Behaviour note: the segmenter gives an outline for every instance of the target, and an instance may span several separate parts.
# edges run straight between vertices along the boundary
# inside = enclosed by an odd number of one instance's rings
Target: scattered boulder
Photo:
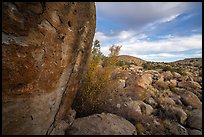
[[[194,109],[188,118],[187,121],[187,125],[192,128],[198,129],[202,129],[202,109],[195,109],[195,111]]]
[[[129,102],[125,102],[123,106],[121,108],[122,112],[118,112],[122,114],[119,114],[127,119],[132,120],[136,120],[137,122],[138,115],[151,115],[153,111],[153,108],[149,105],[145,103],[142,101],[127,101]]]
[[[173,75],[172,74],[170,71],[165,71],[167,72],[163,72],[162,74],[164,78],[164,80],[169,80],[173,79]]]
[[[176,72],[172,72],[173,78],[178,79],[182,76],[180,74]]]
[[[163,81],[161,80],[163,79],[160,79],[156,81],[154,85],[154,87],[158,89],[159,90],[164,90],[169,88],[169,84],[167,82]]]
[[[187,129],[178,123],[173,121],[167,120],[166,121],[165,119],[164,124],[169,133],[166,134],[173,135],[188,135],[188,133]]]
[[[145,100],[144,102],[152,106],[152,107],[156,107],[157,103],[154,99],[155,98],[150,97],[146,99]]]
[[[111,82],[116,82],[114,83],[114,87],[117,89],[120,89],[125,88],[126,84],[126,80],[122,79],[116,79]]]
[[[134,85],[130,86],[129,86],[124,89],[121,93],[125,94],[128,98],[130,97],[134,100],[142,100],[142,101],[149,97],[151,95],[146,91],[148,90],[144,88],[137,85],[134,86]]]
[[[134,65],[130,65],[129,70],[133,71],[134,72],[142,72],[143,68],[144,67]]]
[[[161,110],[157,110],[160,112],[159,116],[166,119],[167,118],[178,122],[182,124],[183,125],[186,123],[187,115],[185,111],[180,107],[176,106],[161,106]]]
[[[183,88],[180,88],[176,87],[171,90],[172,92],[177,94],[180,95],[184,94],[187,90]]]
[[[202,103],[197,96],[193,93],[189,91],[184,92],[186,93],[181,94],[181,100],[183,103],[184,104],[188,106],[189,105],[193,107],[194,108],[201,108],[202,107]]]
[[[173,99],[169,97],[165,97],[161,96],[157,98],[157,103],[161,105],[167,105],[167,106],[171,105],[175,105],[175,103]]]
[[[189,89],[192,89],[197,90],[202,88],[198,82],[190,81],[184,81],[182,82],[178,82],[178,87]]]
[[[177,105],[182,105],[182,103],[180,99],[181,99],[181,96],[178,95],[176,96],[171,97]]]
[[[180,77],[178,80],[182,82],[190,81],[194,81],[192,76],[187,75],[187,76]]]
[[[108,113],[102,113],[100,114],[96,114],[85,117],[75,119],[75,120],[71,127],[66,130],[66,135],[130,135],[137,134],[136,130],[134,125],[133,125],[128,121],[121,117],[114,114]]]
[[[202,135],[202,130],[192,129],[187,129],[190,136],[191,135]]]
[[[143,74],[142,76],[138,77],[137,76],[136,83],[136,84],[142,87],[147,89],[148,86],[151,85],[152,81],[152,75],[147,73]]]
[[[147,104],[143,102],[141,102],[140,107],[143,115],[151,115],[153,111],[153,110],[152,106]]]

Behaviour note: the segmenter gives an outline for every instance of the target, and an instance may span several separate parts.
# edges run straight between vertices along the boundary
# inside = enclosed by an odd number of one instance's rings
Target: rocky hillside
[[[54,134],[61,133],[70,123],[73,114],[70,108],[78,87],[79,88],[82,75],[86,66],[87,58],[90,52],[95,31],[96,21],[95,4],[87,2],[88,3],[62,2],[55,3],[49,2],[34,2],[30,3],[12,2],[3,2],[2,5],[2,80],[2,124],[2,134]]]
[[[180,64],[193,64],[191,65],[195,64],[194,65],[199,63],[202,67],[202,58],[185,58],[187,59],[175,61],[175,63]]]
[[[127,55],[120,55],[119,57],[118,55],[118,60],[121,61],[127,62],[131,64],[134,64],[138,66],[141,66],[145,61],[139,58]]]
[[[113,70],[109,83],[105,88],[98,93],[96,108],[91,110],[93,104],[86,103],[79,111],[78,107],[75,104],[73,107],[76,111],[76,120],[74,120],[73,125],[67,130],[66,134],[121,134],[154,135],[202,135],[202,74],[201,76],[202,69],[193,63],[191,67],[188,68],[186,64],[190,60],[185,60],[183,65],[178,65],[178,62],[169,63],[153,62],[144,62],[141,67],[131,63],[128,67],[118,66]],[[125,127],[130,127],[125,132],[120,124],[123,120]],[[113,122],[117,119],[118,123]],[[110,118],[110,113],[113,116]],[[119,116],[118,119],[115,115]],[[91,97],[90,100],[94,100]],[[79,100],[75,100],[76,103]],[[131,122],[132,126],[129,126]]]

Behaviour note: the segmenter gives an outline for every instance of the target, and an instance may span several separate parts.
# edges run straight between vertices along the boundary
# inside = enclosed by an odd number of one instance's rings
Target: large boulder
[[[175,105],[175,103],[173,99],[169,97],[165,96],[164,97],[162,96],[158,97],[157,100],[158,104],[163,105]]]
[[[202,109],[197,109],[193,110],[187,120],[187,123],[189,127],[197,129],[202,129]]]
[[[184,82],[179,82],[178,85],[178,87],[189,89],[198,90],[202,88],[198,82],[190,81],[182,81]]]
[[[181,75],[180,74],[176,72],[172,72],[173,78],[179,79],[180,77],[181,79]]]
[[[187,115],[185,111],[180,107],[176,106],[162,106],[160,111],[161,111],[160,114],[161,117],[164,117],[172,120],[177,121],[181,124],[183,125],[185,124],[187,119]]]
[[[2,96],[2,124],[3,128],[2,129],[3,134],[50,134],[56,122],[65,119],[69,110],[77,90],[80,85],[81,78],[85,69],[88,56],[90,52],[95,31],[96,21],[95,4],[91,3],[59,2],[61,3],[32,2],[34,3],[2,2],[2,9],[2,77]]]
[[[127,110],[126,111],[122,113],[126,113],[129,114],[127,113],[133,114],[134,112],[138,112],[144,115],[149,115],[153,112],[153,108],[151,107],[152,106],[145,103],[142,101],[130,101],[126,102],[124,106],[125,106],[126,109],[123,110]]]
[[[108,113],[102,113],[100,114],[96,114],[89,116],[75,119],[75,120],[71,127],[66,130],[66,135],[132,135],[137,134],[135,127],[130,122],[123,118],[114,114]]]
[[[147,89],[148,86],[152,84],[152,75],[148,73],[146,73],[141,76],[137,77],[136,82],[136,84],[142,87]]]
[[[121,94],[122,94],[129,98],[130,97],[134,100],[142,100],[142,101],[149,97],[150,95],[150,94],[148,91],[147,93],[147,89],[135,83],[131,83],[131,84],[129,83],[131,78],[130,78],[126,80],[126,84],[125,88],[119,91],[120,93]]]
[[[194,108],[201,108],[202,107],[202,103],[197,96],[193,93],[189,91],[186,91],[185,93],[181,95],[181,100],[183,103],[184,104],[188,106],[189,105],[193,107]]]

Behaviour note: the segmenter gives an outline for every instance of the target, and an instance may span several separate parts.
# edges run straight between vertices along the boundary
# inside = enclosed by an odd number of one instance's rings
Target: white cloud
[[[117,34],[111,35],[107,35],[102,32],[96,32],[95,35],[94,40],[97,39],[100,41],[106,41],[116,39],[121,40],[125,40],[131,38],[134,34],[134,32],[132,31],[122,31]],[[143,36],[142,34],[141,36]]]
[[[170,58],[174,58],[179,57],[177,58],[197,57],[201,57],[201,52],[199,51],[194,52],[196,53],[188,54],[183,54],[185,53],[180,54],[176,54],[168,53],[169,52],[182,52],[188,50],[196,49],[201,50],[202,48],[202,35],[196,35],[181,37],[177,37],[170,35],[163,36],[162,39],[155,41],[147,41],[148,37],[146,34],[139,34],[133,35],[135,34],[131,31],[121,31],[118,35],[110,36],[108,36],[101,32],[97,32],[95,36],[95,39],[97,39],[101,42],[102,48],[101,47],[102,51],[105,55],[108,55],[109,51],[110,44],[121,45],[122,45],[122,47],[120,53],[122,55],[132,55],[137,57],[141,57],[143,59],[148,60],[152,60],[157,61],[166,60],[166,61]],[[116,40],[120,42],[115,43],[111,43],[112,41],[116,41]],[[146,54],[148,53],[152,53],[155,52],[159,54]]]
[[[108,39],[108,35],[107,37],[103,32],[96,32],[94,38],[95,41],[96,39],[102,41],[104,41]]]
[[[171,37],[166,39],[155,41],[135,41],[135,42],[130,44],[129,42],[124,41],[121,43],[120,44],[124,45],[122,51],[125,52],[138,52],[136,53],[143,52],[163,52],[163,51],[167,52],[186,51],[184,50],[198,49],[202,48],[202,35],[192,35],[194,36],[182,37]]]
[[[135,26],[133,27],[139,28],[143,27],[148,24],[157,21],[167,22],[171,21],[184,12],[185,12],[195,3],[185,2],[96,2],[97,9],[97,13],[98,13],[105,18],[121,22],[125,24],[129,27]]]
[[[171,62],[176,61],[182,59],[189,58],[200,57],[201,59],[202,55],[203,54],[193,54],[189,55],[185,54],[176,54],[164,53],[161,53],[157,54],[147,54],[143,55],[131,54],[131,56],[135,56],[145,60],[148,61],[164,62]]]
[[[175,14],[177,15],[173,15],[167,18],[162,19],[161,21],[162,23],[167,22],[173,21],[173,20],[177,18],[180,14]]]
[[[101,49],[104,54],[108,55],[109,51],[109,47],[113,45],[122,45],[121,54],[132,55],[145,59],[150,60],[156,60],[154,61],[163,60],[168,61],[176,58],[193,57],[201,57],[202,41],[202,34],[198,34],[189,36],[176,36],[175,30],[177,26],[176,22],[170,22],[176,20],[178,16],[182,15],[182,21],[190,18],[195,14],[193,10],[200,3],[192,2],[96,2],[97,9],[97,16],[103,23],[109,20],[112,20],[107,24],[116,23],[116,28],[108,28],[106,31],[102,32],[101,27],[96,33],[94,39],[98,39],[101,43],[102,48]],[[162,27],[165,27],[165,23],[168,26],[167,29],[172,29],[175,31],[165,32],[164,33]],[[157,35],[159,31],[160,36],[156,36],[158,40],[154,40],[154,32],[155,30]],[[191,50],[193,49],[198,49],[189,54],[185,53],[186,50]],[[200,31],[193,28],[192,33],[193,32]],[[191,30],[192,28],[191,26],[185,29]],[[168,34],[163,36],[160,34],[164,34]],[[182,55],[177,53],[182,52]],[[176,55],[172,53],[177,52]],[[119,27],[117,26],[122,25]]]

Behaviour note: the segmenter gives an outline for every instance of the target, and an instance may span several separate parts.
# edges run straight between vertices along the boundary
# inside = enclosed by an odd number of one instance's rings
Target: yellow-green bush
[[[173,84],[169,84],[169,89],[172,91],[176,86]]]
[[[74,104],[74,108],[80,116],[88,115],[92,113],[97,111],[104,103],[106,103],[105,93],[104,93],[106,86],[107,88],[110,83],[111,85],[110,77],[111,73],[117,62],[116,57],[119,53],[120,47],[118,46],[112,46],[110,49],[110,53],[108,58],[103,55],[100,50],[100,43],[95,41],[91,54],[88,60],[87,70],[84,76],[83,81],[82,87],[78,93],[75,100]],[[103,67],[101,67],[101,62],[103,62],[105,57],[106,59],[106,65]]]

